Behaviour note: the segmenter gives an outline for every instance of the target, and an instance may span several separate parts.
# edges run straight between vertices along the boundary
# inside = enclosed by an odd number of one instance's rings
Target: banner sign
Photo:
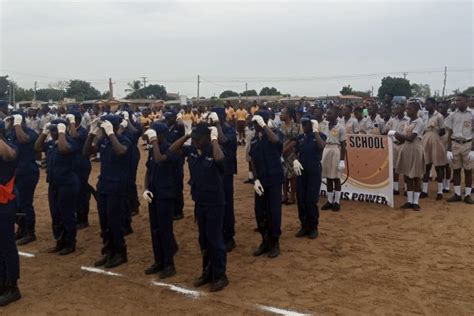
[[[387,136],[378,135],[348,134],[346,138],[346,147],[347,151],[346,160],[346,169],[341,177],[342,187],[341,199],[355,201],[372,203],[394,207],[393,186],[393,170],[392,143]],[[321,196],[326,196],[326,185],[322,182],[321,191]]]

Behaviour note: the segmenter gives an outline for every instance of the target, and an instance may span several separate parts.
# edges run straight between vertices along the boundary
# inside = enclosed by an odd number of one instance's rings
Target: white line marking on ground
[[[88,272],[92,272],[100,274],[102,274],[110,276],[123,276],[120,274],[112,272],[97,268],[82,266],[81,265],[81,270],[88,271]]]
[[[312,315],[310,314],[301,313],[297,312],[283,309],[257,304],[256,305],[258,309],[276,314],[287,316],[303,316]]]
[[[23,252],[19,251],[18,253],[19,255],[24,257],[31,258],[35,257],[35,254]]]
[[[165,287],[171,290],[192,298],[196,299],[200,297],[205,295],[205,293],[199,291],[191,290],[178,286],[170,284],[160,282],[152,281],[151,283],[154,285],[158,286]]]

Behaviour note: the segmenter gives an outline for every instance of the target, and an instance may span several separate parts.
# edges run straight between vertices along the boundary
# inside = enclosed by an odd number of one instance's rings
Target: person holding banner
[[[421,141],[424,130],[424,124],[422,119],[418,117],[418,112],[420,108],[419,104],[416,102],[410,102],[407,107],[407,114],[409,118],[409,122],[405,126],[403,133],[400,133],[395,130],[391,130],[388,132],[388,136],[396,138],[401,144],[396,163],[396,173],[404,175],[405,182],[407,185],[407,202],[400,207],[403,209],[412,209],[416,211],[420,211],[419,200],[421,187],[421,179],[423,176],[425,166],[423,156],[423,146]]]
[[[338,124],[338,108],[332,107],[327,111],[326,116],[328,123],[322,127],[321,131],[327,138],[322,157],[322,177],[327,179],[327,202],[323,205],[322,210],[332,210],[335,212],[340,211],[341,183],[341,173],[345,170],[346,138],[345,128]]]

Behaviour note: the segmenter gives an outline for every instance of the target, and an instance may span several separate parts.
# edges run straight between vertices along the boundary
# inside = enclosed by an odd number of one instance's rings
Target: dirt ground
[[[33,315],[59,314],[63,315],[150,314],[262,314],[255,304],[275,307],[286,310],[317,315],[364,315],[368,314],[405,315],[416,314],[439,315],[474,315],[474,207],[461,203],[448,205],[445,201],[437,202],[432,198],[421,200],[421,212],[406,211],[373,205],[343,201],[341,213],[321,212],[319,239],[298,239],[293,236],[299,228],[296,205],[284,206],[281,245],[282,254],[278,259],[255,258],[251,254],[261,240],[254,230],[253,187],[243,183],[247,175],[242,146],[239,150],[239,173],[235,178],[236,239],[237,247],[228,257],[228,276],[231,284],[222,292],[213,294],[201,289],[206,295],[196,299],[150,284],[157,276],[144,276],[143,271],[152,261],[152,254],[147,209],[143,203],[133,223],[134,233],[128,237],[129,263],[112,270],[123,276],[108,276],[81,270],[81,266],[92,266],[99,254],[100,246],[98,219],[94,200],[91,207],[90,227],[78,233],[78,249],[74,254],[64,257],[46,253],[54,243],[52,235],[44,173],[36,191],[37,231],[38,241],[23,247],[19,250],[35,254],[34,258],[21,257],[21,288],[24,299],[0,310],[0,314]],[[189,187],[185,184],[185,219],[175,222],[175,232],[180,248],[175,261],[178,274],[164,282],[192,289],[192,279],[199,275],[201,261],[197,238],[197,229],[193,217],[193,204],[189,195]],[[139,171],[139,193],[143,189],[144,162],[142,158]],[[96,183],[98,164],[94,163],[90,183]],[[405,202],[402,195],[396,199],[397,206]],[[436,184],[431,183],[432,194]]]

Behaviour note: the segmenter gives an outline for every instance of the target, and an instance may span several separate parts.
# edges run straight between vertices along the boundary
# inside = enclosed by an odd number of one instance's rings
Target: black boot
[[[24,232],[23,236],[19,239],[17,239],[16,243],[18,246],[25,245],[32,242],[36,240],[35,230],[34,227],[27,227]]]
[[[195,279],[193,283],[194,287],[199,287],[208,283],[211,282],[211,275],[210,268],[209,266],[204,269],[202,275],[199,277]]]
[[[48,250],[48,253],[56,253],[60,251],[64,248],[65,244],[65,242],[62,238],[56,241],[56,246]]]
[[[23,225],[18,225],[17,232],[16,230],[15,236],[16,240],[18,240],[24,237],[25,233],[25,229]]]
[[[104,266],[106,268],[113,268],[121,265],[127,262],[128,262],[127,251],[126,246],[124,246],[115,251],[112,257],[108,260],[107,261]]]
[[[21,298],[21,294],[18,287],[17,287],[16,283],[13,285],[6,285],[3,292],[0,296],[0,306],[5,306],[11,303],[20,299]]]
[[[159,276],[161,280],[162,279],[165,279],[174,276],[176,273],[175,267],[174,265],[171,265],[164,267],[162,271],[161,271]]]
[[[314,228],[310,230],[308,236],[311,239],[316,239],[318,236],[319,235],[318,230],[317,228]]]
[[[227,241],[226,240],[225,246],[226,244],[226,250],[228,253],[232,251],[236,246],[236,244],[234,238],[232,238]]]
[[[279,240],[278,238],[274,238],[271,240],[270,247],[268,254],[268,258],[275,258],[279,256],[280,254]]]
[[[160,263],[156,263],[156,262],[154,263],[143,272],[147,275],[155,274],[162,271],[163,269],[163,265]]]
[[[223,290],[229,283],[228,279],[227,279],[226,275],[223,275],[223,276],[213,281],[210,286],[210,292],[215,292]]]
[[[305,236],[308,235],[308,232],[306,228],[305,227],[301,227],[299,231],[295,234],[295,237],[300,238]]]
[[[108,253],[103,254],[95,261],[94,266],[97,267],[103,266],[109,261],[112,256],[112,253],[110,252],[106,252]]]
[[[76,248],[76,243],[71,241],[65,241],[64,246],[59,252],[59,255],[67,255],[71,253],[75,252]]]
[[[263,239],[257,250],[254,251],[253,255],[256,256],[260,256],[265,253],[269,251],[270,249],[270,247],[268,239],[269,238],[263,237]]]

